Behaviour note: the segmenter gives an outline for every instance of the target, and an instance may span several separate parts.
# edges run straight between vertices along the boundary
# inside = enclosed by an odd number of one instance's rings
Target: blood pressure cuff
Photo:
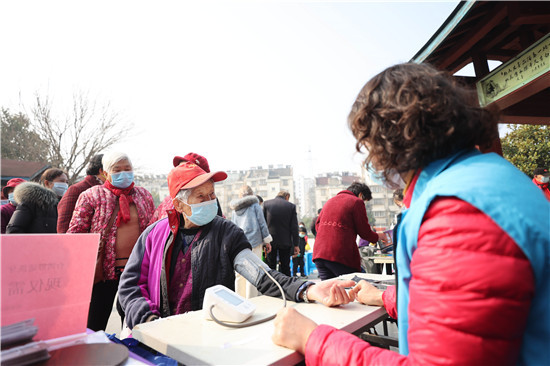
[[[244,249],[235,257],[234,264],[235,270],[244,277],[257,288],[259,292],[263,295],[282,298],[280,291],[276,284],[270,279],[260,267],[265,268],[268,272],[282,287],[287,300],[299,302],[298,295],[300,287],[304,284],[304,280],[287,276],[277,271],[271,269],[249,249]]]

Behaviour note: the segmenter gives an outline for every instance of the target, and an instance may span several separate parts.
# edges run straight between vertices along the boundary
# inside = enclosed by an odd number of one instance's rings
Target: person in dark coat
[[[80,194],[93,186],[103,184],[106,178],[105,177],[102,164],[102,160],[103,154],[98,154],[92,158],[87,168],[86,173],[87,174],[85,178],[79,182],[70,186],[59,202],[58,206],[58,210],[57,233],[67,233],[76,203]]]
[[[41,178],[42,185],[32,182],[28,182],[22,183],[15,188],[14,193],[14,198],[17,204],[17,207],[7,226],[6,231],[7,234],[20,233],[56,233],[57,221],[57,205],[59,201],[59,194],[63,190],[56,187],[64,188],[67,184],[68,179],[66,174],[63,170],[55,168],[50,168],[44,172]],[[57,189],[57,194],[53,189]]]
[[[267,264],[271,269],[275,269],[279,261],[279,271],[285,275],[290,276],[290,257],[298,248],[298,226],[296,210],[296,206],[288,201],[290,196],[289,191],[281,190],[275,198],[264,202],[263,209],[269,231],[273,238],[271,252],[267,253]]]
[[[300,225],[299,228],[299,246],[298,244],[299,251],[294,253],[292,257],[293,265],[293,272],[294,276],[298,277],[298,268],[300,268],[301,278],[307,278],[307,276],[304,267],[304,259],[306,250],[305,250],[307,243],[307,230],[304,226]]]

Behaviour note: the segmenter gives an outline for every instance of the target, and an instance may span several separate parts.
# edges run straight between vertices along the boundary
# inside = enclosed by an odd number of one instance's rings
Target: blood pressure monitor
[[[213,319],[210,315],[210,310],[212,307],[212,313],[218,320],[223,321],[239,323],[244,321],[250,317],[257,310],[255,305],[223,285],[217,285],[206,289],[203,304],[203,309],[207,319]]]

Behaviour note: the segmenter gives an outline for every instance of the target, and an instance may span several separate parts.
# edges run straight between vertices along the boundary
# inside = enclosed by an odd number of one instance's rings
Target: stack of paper
[[[1,327],[1,341],[2,349],[0,358],[2,361],[2,365],[10,366],[11,365],[27,365],[46,360],[50,357],[45,342],[32,342],[32,338],[37,334],[38,328],[33,323],[35,319],[29,319],[24,321]]]

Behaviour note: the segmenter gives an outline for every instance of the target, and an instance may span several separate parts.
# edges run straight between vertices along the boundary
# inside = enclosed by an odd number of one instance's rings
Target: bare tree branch
[[[103,152],[113,145],[127,137],[130,133],[132,125],[122,121],[118,113],[114,111],[109,102],[99,106],[96,101],[91,101],[87,94],[80,92],[73,95],[72,111],[63,118],[54,118],[52,104],[47,96],[35,95],[35,103],[31,108],[32,115],[31,124],[34,130],[42,140],[48,142],[47,157],[52,166],[64,169],[69,174],[69,180],[72,184],[86,167],[93,156]]]

